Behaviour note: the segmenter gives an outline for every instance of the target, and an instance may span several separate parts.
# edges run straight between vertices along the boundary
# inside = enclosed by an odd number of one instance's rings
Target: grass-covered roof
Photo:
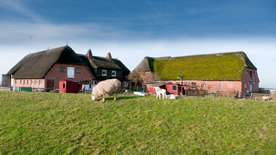
[[[253,64],[248,58],[244,52],[233,52],[231,53],[223,53],[203,55],[199,55],[180,57],[161,57],[159,58],[145,57],[143,61],[137,66],[136,70],[140,72],[151,71],[157,74],[161,80],[178,80],[178,78],[181,74],[183,80],[241,80],[243,72],[246,67],[256,69],[256,68]]]

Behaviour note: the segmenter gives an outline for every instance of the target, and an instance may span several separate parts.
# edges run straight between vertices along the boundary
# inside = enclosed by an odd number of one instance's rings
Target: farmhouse
[[[178,91],[178,95],[184,95],[185,92],[184,87],[189,86],[210,92],[219,92],[229,94],[243,96],[247,93],[252,92],[257,92],[259,88],[259,80],[257,72],[257,68],[252,63],[244,52],[231,52],[229,53],[220,53],[214,54],[198,55],[179,57],[161,57],[157,58],[149,57],[145,57],[139,65],[135,68],[133,72],[137,72],[140,76],[142,80],[146,85],[148,90],[152,90],[152,84],[158,82],[167,83],[166,87],[174,84],[171,91]],[[179,85],[180,87],[176,86]]]
[[[31,87],[35,89],[46,89],[50,90],[59,88],[59,80],[68,80],[78,82],[82,84],[89,84],[96,83],[102,80],[113,78],[121,79],[119,80],[123,81],[127,81],[125,77],[131,72],[128,69],[120,60],[112,58],[110,53],[108,53],[106,58],[103,57],[93,56],[91,50],[87,51],[86,55],[80,54],[75,53],[69,46],[65,46],[57,48],[43,51],[30,54],[26,56],[13,67],[7,74],[12,76],[12,80],[13,86],[22,87]]]

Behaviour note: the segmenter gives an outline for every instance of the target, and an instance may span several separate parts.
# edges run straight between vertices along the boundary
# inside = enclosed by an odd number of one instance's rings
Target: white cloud
[[[4,8],[2,9],[7,9],[15,11],[20,14],[24,15],[26,17],[31,19],[35,22],[40,23],[47,23],[47,22],[44,18],[40,16],[32,10],[27,7],[21,2],[17,0],[0,0],[0,7]]]

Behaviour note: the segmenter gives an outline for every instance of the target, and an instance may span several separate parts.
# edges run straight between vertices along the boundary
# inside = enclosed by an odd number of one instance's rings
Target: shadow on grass
[[[120,95],[119,93],[117,100],[122,100],[131,99],[142,98],[143,96],[128,95]],[[114,100],[114,96],[109,96],[105,97],[105,100],[107,101]]]

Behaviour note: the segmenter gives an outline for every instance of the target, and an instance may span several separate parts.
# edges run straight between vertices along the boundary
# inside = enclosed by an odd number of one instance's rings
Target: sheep
[[[269,96],[263,96],[262,99],[264,101],[270,101],[271,99],[271,97]]]
[[[176,95],[172,94],[170,96],[169,94],[169,99],[176,99],[178,97]]]
[[[104,96],[106,95],[110,95],[115,94],[114,99],[115,101],[117,98],[117,97],[119,90],[121,86],[121,82],[117,79],[111,79],[103,81],[99,82],[93,89],[92,92],[92,101],[95,101],[98,97],[102,97],[102,101],[104,102],[105,100]]]
[[[157,98],[161,98],[161,94],[163,96],[162,99],[166,98],[167,100],[166,90],[164,89],[159,88],[161,87],[154,87],[154,91],[155,90],[157,95],[156,98],[157,100]]]

